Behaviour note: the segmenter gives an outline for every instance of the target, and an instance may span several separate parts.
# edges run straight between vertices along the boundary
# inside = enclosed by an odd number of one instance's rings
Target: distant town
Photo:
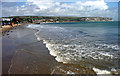
[[[33,23],[37,24],[44,23],[52,23],[67,22],[75,22],[88,21],[92,22],[99,21],[113,21],[113,19],[112,18],[98,17],[61,17],[47,16],[12,16],[10,17],[2,17],[2,26],[7,25],[11,25],[12,27],[13,24],[24,23]]]

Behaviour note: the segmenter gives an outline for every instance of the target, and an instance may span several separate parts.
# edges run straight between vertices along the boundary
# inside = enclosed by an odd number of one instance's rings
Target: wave
[[[106,70],[101,70],[97,68],[93,68],[94,71],[98,74],[111,74],[111,72]]]
[[[40,27],[40,25],[34,24],[30,24],[26,27],[29,28],[36,28]]]
[[[90,46],[89,44],[89,46],[82,44],[83,45],[79,45],[73,44],[75,45],[71,44],[73,45],[69,44],[70,45],[59,44],[52,44],[45,40],[43,40],[46,45],[46,46],[49,50],[51,55],[56,56],[56,60],[59,62],[61,62],[65,63],[71,61],[76,61],[88,58],[91,59],[89,58],[93,59],[106,60],[118,58],[117,52],[115,52],[117,49],[118,51],[118,46],[116,45],[110,45],[102,44],[104,45],[100,44],[94,44],[94,46]],[[114,50],[114,51],[110,51],[110,50]]]
[[[46,46],[50,52],[49,53],[53,56],[55,56],[55,58],[58,62],[67,63],[81,63],[81,60],[85,62],[87,60],[86,65],[89,61],[90,65],[88,66],[96,66],[100,68],[107,67],[108,70],[111,70],[112,68],[113,67],[117,67],[116,65],[113,65],[113,64],[117,62],[118,57],[119,58],[118,54],[119,46],[114,44],[108,44],[97,41],[98,38],[91,36],[86,37],[86,33],[84,34],[83,30],[82,33],[78,33],[71,30],[67,30],[66,28],[56,26],[40,25],[28,25],[28,28],[33,28],[38,30],[40,30],[36,32],[35,35],[36,36],[38,41],[43,40],[43,43],[47,45]],[[98,70],[100,69],[93,68],[98,74],[102,73],[107,74],[111,72],[104,70],[105,71]],[[98,65],[98,63],[100,64],[104,63],[103,66]],[[110,68],[111,64],[113,66],[111,67]],[[112,62],[114,62],[114,63],[112,64]],[[70,73],[69,71],[68,73]]]

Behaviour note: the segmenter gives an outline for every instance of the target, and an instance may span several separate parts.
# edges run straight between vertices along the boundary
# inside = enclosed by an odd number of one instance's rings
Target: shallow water
[[[118,22],[75,22],[71,23],[51,23],[36,25],[38,24],[31,24],[26,27],[39,30],[35,33],[35,35],[40,42],[41,39],[48,49],[50,54],[53,56],[55,56],[55,61],[56,59],[59,63],[60,62],[67,64],[74,64],[75,67],[74,68],[72,67],[68,67],[67,72],[64,73],[76,73],[75,69],[81,70],[79,69],[82,69],[75,66],[80,65],[85,67],[83,68],[90,68],[96,72],[98,74],[104,74],[117,73],[120,69],[118,63],[119,58],[120,58],[118,54],[119,53],[118,40]],[[53,74],[57,72],[57,67],[55,67],[55,68],[52,72]],[[62,67],[62,66],[58,66],[60,71],[60,67],[61,69]],[[66,69],[62,69],[61,71],[63,71]],[[74,70],[70,70],[70,68],[71,68]]]

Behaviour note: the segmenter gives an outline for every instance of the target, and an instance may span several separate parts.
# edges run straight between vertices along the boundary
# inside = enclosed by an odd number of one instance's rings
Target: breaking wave
[[[36,32],[35,35],[39,41],[42,40],[43,40],[43,43],[47,45],[46,46],[50,52],[49,53],[53,56],[55,56],[55,58],[58,62],[69,63],[80,64],[82,61],[83,65],[86,61],[86,64],[90,63],[90,64],[86,66],[93,66],[100,68],[106,68],[107,66],[107,70],[111,70],[114,66],[114,68],[118,67],[115,65],[119,56],[118,57],[119,50],[118,52],[119,48],[118,45],[114,44],[108,44],[103,40],[104,41],[99,41],[99,38],[94,36],[88,35],[90,34],[85,33],[82,31],[74,32],[76,31],[66,29],[66,28],[56,26],[42,25],[36,25],[30,24],[32,25],[28,25],[28,28],[31,28],[39,30],[39,31]],[[100,71],[104,73],[109,73],[108,71],[104,71],[104,72],[98,69],[94,68],[92,69],[98,72],[99,71]],[[103,65],[101,66],[102,65],[97,65],[99,64],[98,63]],[[70,73],[69,71],[68,73]]]

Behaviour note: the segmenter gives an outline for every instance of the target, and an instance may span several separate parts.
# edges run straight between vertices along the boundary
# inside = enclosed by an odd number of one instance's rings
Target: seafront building
[[[2,26],[9,25],[13,26],[12,25],[12,19],[14,18],[2,18]]]

